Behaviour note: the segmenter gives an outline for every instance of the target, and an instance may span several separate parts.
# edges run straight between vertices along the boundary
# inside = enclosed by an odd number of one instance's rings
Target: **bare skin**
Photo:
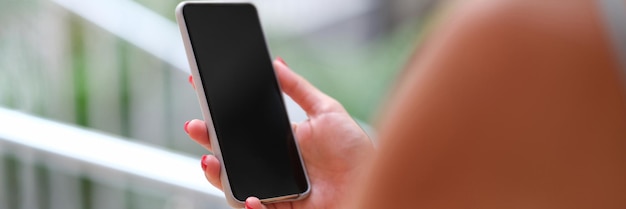
[[[346,208],[372,209],[387,208],[479,208],[484,209],[517,208],[626,208],[626,98],[620,72],[595,1],[523,1],[463,0],[451,11],[450,16],[432,35],[420,53],[415,57],[385,114],[385,118],[378,130],[381,142],[378,156],[362,186],[353,190],[357,194]]]

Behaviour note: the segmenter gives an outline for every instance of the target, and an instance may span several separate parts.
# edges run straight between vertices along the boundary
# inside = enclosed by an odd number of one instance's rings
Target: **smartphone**
[[[246,199],[252,196],[257,197],[266,203],[298,200],[306,197],[310,191],[310,184],[286,109],[282,94],[271,60],[256,8],[251,3],[181,2],[176,9],[176,16],[182,35],[203,115],[206,122],[214,154],[221,163],[221,179],[227,201],[233,207],[243,207]]]

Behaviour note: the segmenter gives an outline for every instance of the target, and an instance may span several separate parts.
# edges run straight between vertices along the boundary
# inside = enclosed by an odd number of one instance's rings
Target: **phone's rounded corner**
[[[176,13],[179,14],[179,13],[182,14],[182,11],[185,6],[189,4],[189,2],[187,1],[183,1],[179,3],[178,3],[176,7],[175,8]]]
[[[301,165],[303,170],[306,184],[306,189],[301,193],[299,195],[296,199],[297,200],[301,200],[309,196],[312,190],[312,186],[310,178],[308,174],[308,170],[304,162],[304,160],[301,153],[300,146],[297,139],[296,139],[294,135],[294,139],[296,146],[296,147],[300,160]],[[292,130],[292,135],[293,133],[293,128]]]
[[[255,8],[256,10],[257,6],[254,2],[250,1],[244,1],[246,2],[242,2],[239,4],[247,5]]]
[[[306,198],[310,195],[311,191],[312,190],[311,185],[307,177],[307,188],[304,192],[299,194],[297,198],[296,197],[294,201],[302,200]]]
[[[225,197],[226,200],[229,205],[234,208],[244,208],[246,199],[240,200],[236,198],[229,186],[225,186],[227,187],[224,187]]]
[[[221,182],[223,186],[223,190],[226,201],[231,207],[236,208],[244,208],[245,204],[245,199],[241,200],[237,199],[230,186],[229,178],[226,174],[225,168],[223,163],[221,163],[221,169],[220,174]],[[217,147],[218,153],[215,153],[217,158],[221,162],[223,162],[221,156],[221,151],[219,151],[219,147]]]
[[[174,11],[175,16],[179,24],[184,23],[183,12],[184,7],[190,3],[186,1],[181,1],[176,7]]]

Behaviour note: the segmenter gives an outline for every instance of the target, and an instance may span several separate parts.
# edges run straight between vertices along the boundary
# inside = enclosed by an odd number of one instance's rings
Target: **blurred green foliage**
[[[293,69],[302,75],[321,90],[340,101],[353,116],[363,121],[370,121],[377,112],[380,105],[384,103],[383,99],[386,98],[388,89],[393,85],[396,75],[402,68],[417,44],[420,25],[416,22],[412,21],[395,31],[391,32],[372,42],[359,48],[342,47],[340,41],[324,44],[338,46],[335,48],[321,52],[308,44],[304,43],[282,41],[278,38],[273,38],[270,33],[270,46],[274,55],[283,57]]]
[[[329,39],[330,43],[317,43],[309,41],[304,37],[285,37],[272,31],[267,31],[271,53],[275,56],[282,56],[294,70],[302,75],[321,90],[340,101],[353,116],[363,121],[371,121],[378,111],[379,106],[383,104],[389,87],[393,85],[396,73],[402,68],[415,48],[419,37],[421,25],[426,21],[408,20],[395,30],[384,32],[382,36],[356,47],[344,44],[342,39]],[[150,0],[134,0],[139,3],[174,21],[174,8],[181,0],[158,1]],[[320,51],[318,44],[332,46]]]

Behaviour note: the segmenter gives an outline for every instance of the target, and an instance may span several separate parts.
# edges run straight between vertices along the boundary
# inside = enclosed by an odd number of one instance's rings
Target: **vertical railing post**
[[[34,150],[28,149],[23,149],[16,153],[15,153],[20,165],[18,170],[19,176],[18,181],[19,187],[20,205],[19,203],[21,209],[33,209],[40,208],[39,201],[39,193],[38,184],[35,165],[36,158]]]
[[[3,146],[3,144],[0,140],[0,208],[8,208],[8,198],[7,200],[8,195],[7,193],[8,191],[6,182],[8,169],[6,169],[5,162],[6,155]]]

